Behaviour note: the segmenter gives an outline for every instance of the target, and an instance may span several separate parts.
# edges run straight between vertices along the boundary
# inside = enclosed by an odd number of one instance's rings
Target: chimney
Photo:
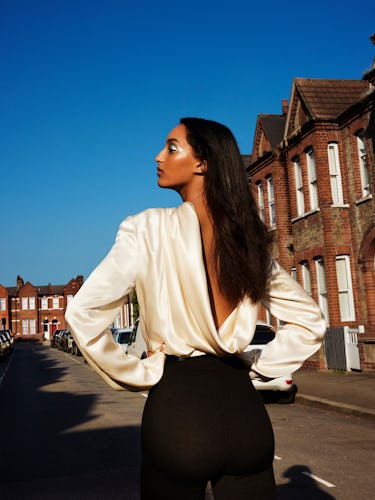
[[[24,286],[24,282],[21,276],[19,275],[18,274],[16,282],[17,284],[17,291],[18,291]]]
[[[288,104],[288,100],[286,99],[282,99],[282,114],[285,115],[288,113],[288,108],[289,108]]]

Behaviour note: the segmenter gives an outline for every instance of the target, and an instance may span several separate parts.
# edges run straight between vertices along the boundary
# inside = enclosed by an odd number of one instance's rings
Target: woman
[[[274,448],[272,429],[266,411],[251,382],[254,377],[273,378],[295,370],[320,347],[325,328],[320,309],[295,281],[270,258],[268,232],[259,218],[247,181],[239,149],[231,132],[224,126],[212,121],[186,117],[169,133],[164,147],[156,157],[159,187],[175,189],[185,202],[176,209],[151,209],[126,219],[121,225],[112,250],[86,281],[69,305],[66,319],[80,349],[94,369],[114,388],[151,388],[142,419],[142,499],[204,499],[206,485],[210,480],[216,500],[244,499],[267,500],[275,498],[275,486],[272,467]],[[143,360],[125,354],[113,340],[107,326],[115,319],[123,297],[136,287],[141,314],[140,320],[150,356]],[[255,330],[258,306],[262,302],[282,323],[274,341],[267,345],[252,366],[250,375],[237,356],[249,345]]]

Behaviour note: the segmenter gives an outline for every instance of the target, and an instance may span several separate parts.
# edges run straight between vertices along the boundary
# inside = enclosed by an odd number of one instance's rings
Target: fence
[[[357,338],[358,330],[345,327],[328,327],[326,333],[324,343],[326,358],[327,368],[339,370],[361,370],[360,363],[358,340]]]

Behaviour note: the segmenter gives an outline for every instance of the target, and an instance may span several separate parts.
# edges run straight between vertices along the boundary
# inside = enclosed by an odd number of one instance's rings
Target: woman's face
[[[192,189],[197,183],[198,179],[196,174],[201,172],[203,167],[201,161],[194,156],[194,151],[187,141],[185,125],[179,124],[169,133],[164,147],[155,158],[157,165],[158,185],[163,188],[168,188],[176,190],[182,197],[186,201]]]

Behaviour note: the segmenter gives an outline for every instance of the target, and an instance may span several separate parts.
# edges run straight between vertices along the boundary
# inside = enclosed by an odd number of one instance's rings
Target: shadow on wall
[[[289,479],[288,483],[277,486],[277,500],[333,500],[336,498],[318,487],[318,483],[310,477],[311,471],[307,466],[301,465],[295,465],[286,470],[283,476]]]

